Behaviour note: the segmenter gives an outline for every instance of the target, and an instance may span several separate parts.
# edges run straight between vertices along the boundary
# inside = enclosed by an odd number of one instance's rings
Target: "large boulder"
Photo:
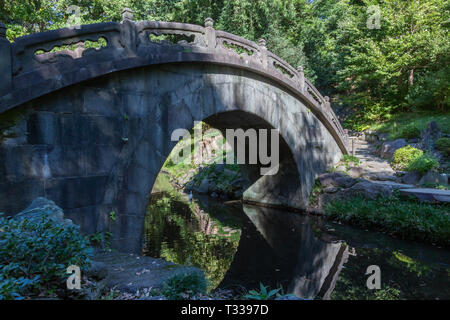
[[[52,201],[42,197],[38,197],[25,209],[14,216],[15,219],[27,219],[32,220],[41,218],[43,214],[48,214],[51,219],[66,226],[74,226],[72,220],[64,218],[64,214],[63,210],[59,207]]]
[[[371,182],[366,180],[357,183],[350,188],[342,191],[343,195],[348,198],[358,195],[368,199],[374,199],[380,196],[387,197],[392,195],[393,191],[392,187],[390,185]]]
[[[442,134],[436,122],[434,121],[430,121],[432,122],[429,122],[426,128],[422,133],[421,140],[421,145],[422,149],[432,151],[435,143],[437,139],[439,139],[442,135]]]
[[[403,147],[407,145],[407,142],[403,139],[396,139],[398,140],[390,141],[383,142],[380,152],[381,157],[387,159],[392,159],[394,152],[398,149]]]
[[[429,170],[429,171],[425,173],[422,177],[419,182],[419,185],[430,184],[441,184],[446,185],[445,180],[446,180],[445,177],[443,178],[440,173],[434,170]]]
[[[199,187],[198,187],[196,191],[199,193],[208,193],[209,187],[209,183],[208,178],[207,180],[206,178],[202,180]]]
[[[415,185],[418,184],[419,181],[421,177],[421,174],[417,172],[406,172],[400,179],[400,180],[402,183]]]
[[[348,188],[354,185],[357,181],[357,180],[343,173],[337,172],[334,172],[330,173],[326,173],[319,176],[318,179],[319,183],[325,188],[330,187],[335,187]]]
[[[362,176],[365,172],[365,170],[363,168],[359,167],[351,167],[348,171],[349,176],[353,178],[358,178]]]
[[[224,171],[225,167],[225,164],[216,164],[216,165],[214,169],[215,172],[219,173],[223,171]]]
[[[330,187],[326,188],[327,192],[320,194],[318,204],[320,208],[324,208],[327,203],[334,200],[338,199],[347,200],[354,198],[356,196],[361,196],[367,199],[375,199],[380,196],[387,197],[393,195],[393,189],[391,185],[383,183],[379,183],[373,182],[367,180],[363,180],[358,182],[352,186],[346,189],[342,189],[337,192],[334,189],[332,193],[327,191],[332,189]]]

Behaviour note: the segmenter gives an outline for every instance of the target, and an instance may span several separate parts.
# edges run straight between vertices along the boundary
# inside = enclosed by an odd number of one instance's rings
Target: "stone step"
[[[402,195],[409,196],[414,196],[418,198],[419,200],[423,201],[442,202],[446,203],[450,203],[450,190],[443,190],[428,188],[413,188],[411,189],[401,189],[399,190]]]
[[[370,182],[374,183],[391,186],[394,189],[400,189],[404,190],[407,189],[411,189],[415,188],[415,186],[410,184],[406,184],[398,183],[390,181],[379,181],[375,180]]]

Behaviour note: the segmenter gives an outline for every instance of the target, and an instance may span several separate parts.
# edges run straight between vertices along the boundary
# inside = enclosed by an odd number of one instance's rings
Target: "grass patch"
[[[443,133],[450,134],[450,113],[440,114],[433,114],[422,112],[415,112],[413,113],[404,113],[393,115],[386,122],[368,124],[367,129],[389,134],[389,139],[395,139],[406,135],[405,139],[417,135],[417,130],[422,131],[426,128],[427,124],[431,121],[435,121]]]
[[[450,226],[449,205],[440,205],[420,202],[415,200],[406,199],[402,199],[397,196],[386,198],[379,198],[375,200],[368,200],[361,197],[356,197],[350,200],[336,200],[327,204],[325,211],[328,217],[334,220],[340,221],[360,227],[381,231],[403,239],[415,240],[437,244],[448,247],[450,244]]]

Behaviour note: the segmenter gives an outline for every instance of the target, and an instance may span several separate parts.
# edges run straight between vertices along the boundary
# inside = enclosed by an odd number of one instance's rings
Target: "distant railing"
[[[0,97],[46,80],[59,81],[62,86],[100,74],[103,69],[112,68],[120,69],[120,66],[114,65],[115,61],[151,58],[164,55],[168,57],[167,61],[193,61],[201,56],[200,61],[209,60],[208,55],[214,55],[209,59],[213,62],[226,64],[231,60],[234,65],[238,60],[242,66],[269,75],[273,78],[283,82],[298,92],[315,110],[341,137],[343,143],[347,144],[347,136],[330,106],[329,97],[323,97],[320,93],[305,77],[302,67],[294,68],[278,56],[267,50],[265,40],[261,39],[256,43],[230,33],[213,29],[213,19],[205,18],[205,26],[171,22],[148,21],[134,22],[132,10],[124,9],[122,15],[123,19],[121,23],[112,22],[84,25],[74,29],[68,28],[49,31],[17,38],[12,45],[5,38],[6,30],[0,23],[0,53],[2,57],[0,64],[0,79],[4,85],[0,89]],[[8,106],[14,104],[11,98],[4,100],[0,99],[0,112],[4,111]],[[65,75],[58,79],[52,78],[58,72]],[[102,45],[87,47],[86,42]],[[68,75],[71,70],[76,73],[84,73],[80,75]],[[96,73],[90,72],[89,67],[96,68]]]

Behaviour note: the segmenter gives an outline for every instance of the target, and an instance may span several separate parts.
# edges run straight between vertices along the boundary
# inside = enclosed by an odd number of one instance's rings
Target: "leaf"
[[[280,288],[276,289],[274,289],[269,292],[267,296],[270,297],[274,295],[280,291]]]
[[[260,286],[261,292],[265,297],[267,295],[267,291],[265,286],[260,282]]]

